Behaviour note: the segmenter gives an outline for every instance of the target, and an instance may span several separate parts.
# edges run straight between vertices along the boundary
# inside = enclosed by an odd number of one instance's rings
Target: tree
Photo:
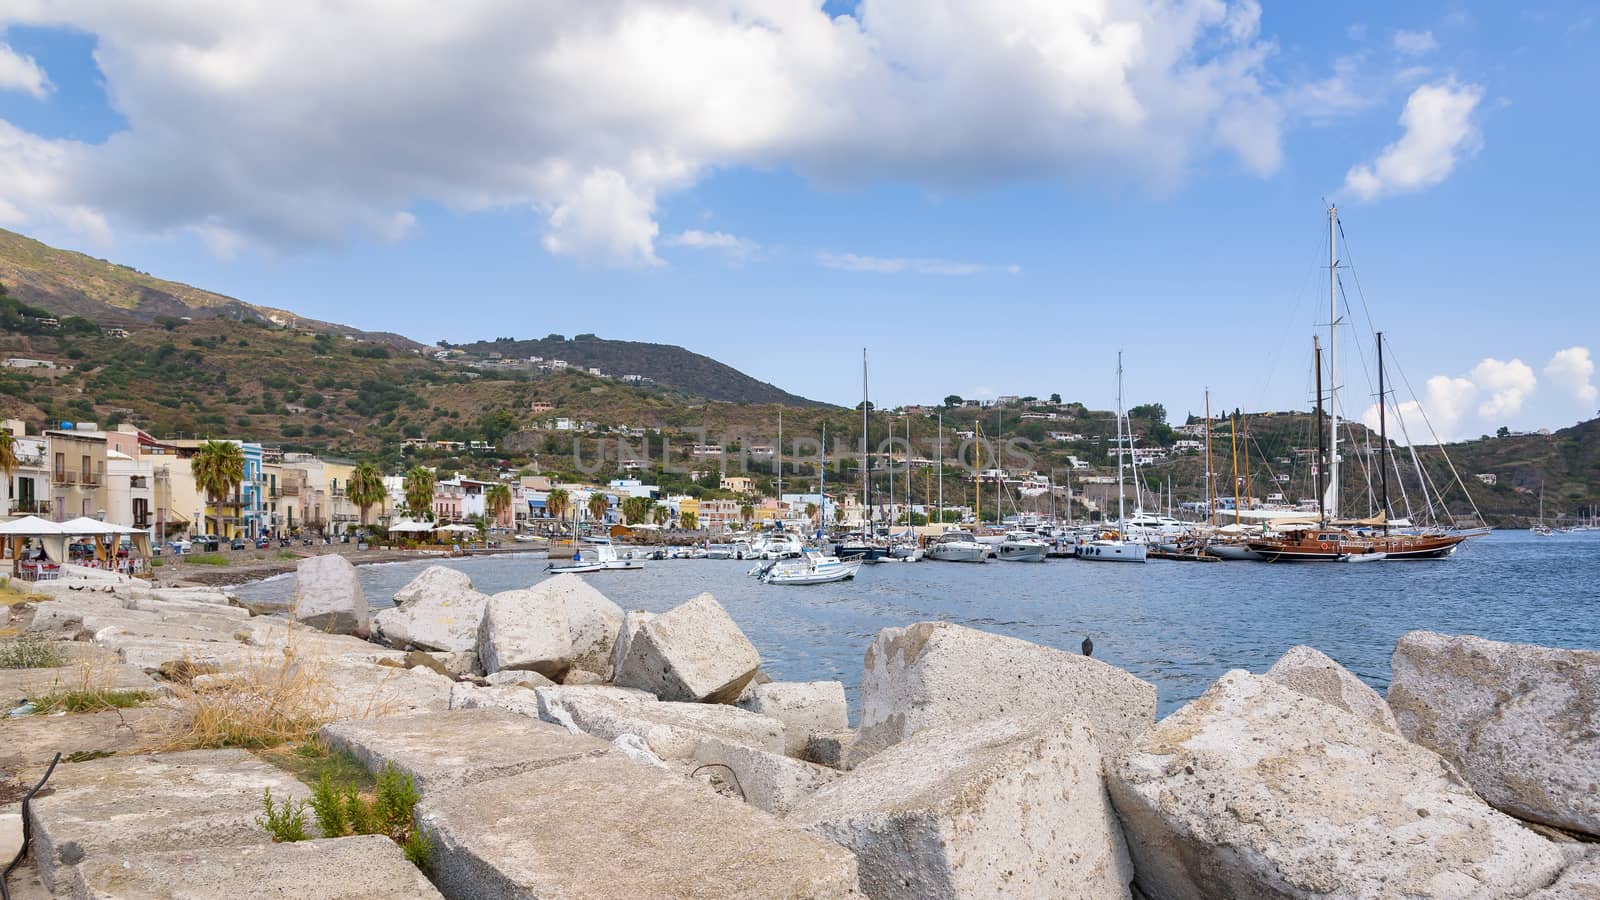
[[[360,463],[354,470],[347,483],[347,494],[350,500],[359,507],[362,529],[367,527],[369,510],[374,505],[381,503],[387,497],[387,490],[383,482],[382,472],[375,463],[369,461]]]
[[[603,520],[610,505],[609,498],[603,493],[596,491],[591,494],[587,503],[587,509],[591,519],[598,522]]]
[[[961,406],[964,402],[962,397],[953,394],[945,397],[943,403],[946,408]]]
[[[486,488],[484,497],[485,507],[489,520],[496,522],[500,520],[504,513],[512,508],[514,500],[513,492],[508,484],[498,483]]]
[[[8,486],[20,465],[20,461],[17,455],[15,438],[9,430],[0,431],[0,471],[3,475]],[[0,284],[0,297],[4,297],[4,287]]]
[[[752,519],[754,514],[754,509],[752,505],[745,503],[740,506],[739,511],[740,517],[745,526],[748,526]]]
[[[816,520],[819,510],[817,504],[808,502],[805,507],[805,514],[808,520]]]
[[[1165,424],[1167,420],[1167,414],[1163,404],[1159,403],[1148,403],[1136,406],[1128,411],[1129,418],[1136,418],[1146,420],[1153,424]]]
[[[430,470],[421,466],[415,466],[405,474],[403,493],[406,507],[413,518],[431,520],[433,516],[432,506],[436,483],[436,475]]]
[[[1498,438],[1506,438],[1510,436],[1510,429],[1506,426],[1502,426],[1497,429],[1495,436]]]
[[[569,494],[565,489],[555,488],[548,493],[546,501],[546,512],[551,518],[562,519],[571,508],[571,499]]]
[[[1058,393],[1051,393],[1050,396],[1050,403],[1059,405],[1062,401],[1061,400],[1061,395]]]
[[[671,511],[669,507],[663,505],[654,507],[652,511],[652,520],[657,527],[665,527],[671,518]]]
[[[834,520],[836,524],[842,523],[845,518],[845,512],[842,505],[836,505],[834,513]]]
[[[233,493],[244,481],[245,460],[241,444],[230,441],[207,440],[200,447],[191,463],[191,469],[196,489],[211,499],[215,507],[217,528],[214,534],[222,535],[223,530],[223,505],[228,495]]]
[[[648,515],[655,502],[651,497],[628,497],[622,501],[622,510],[625,524],[633,525],[642,523]]]
[[[698,521],[697,520],[697,513],[690,511],[688,512],[682,512],[679,517],[681,526],[686,530],[697,530]]]

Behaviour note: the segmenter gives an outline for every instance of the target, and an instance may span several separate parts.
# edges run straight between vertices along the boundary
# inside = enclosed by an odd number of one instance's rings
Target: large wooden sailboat
[[[1329,261],[1330,331],[1328,362],[1328,445],[1324,445],[1323,419],[1322,358],[1319,340],[1314,337],[1318,455],[1315,488],[1318,499],[1318,526],[1252,539],[1246,545],[1267,561],[1345,561],[1438,559],[1452,554],[1468,535],[1456,533],[1392,533],[1389,520],[1387,411],[1388,399],[1383,363],[1382,332],[1377,333],[1380,437],[1379,445],[1381,494],[1378,514],[1364,520],[1340,520],[1337,383],[1337,328],[1338,324],[1336,231],[1337,208],[1329,207]],[[1328,475],[1326,487],[1323,482],[1324,470]]]

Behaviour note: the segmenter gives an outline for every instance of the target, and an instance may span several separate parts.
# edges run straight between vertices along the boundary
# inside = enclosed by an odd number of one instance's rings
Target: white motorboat
[[[1049,545],[1029,531],[1012,531],[1006,533],[1003,540],[996,547],[996,557],[1002,561],[1044,562]]]
[[[520,543],[532,542],[537,539],[533,535],[518,533],[513,536],[513,541]]]
[[[643,568],[640,563],[620,558],[614,546],[606,538],[593,538],[588,541],[588,547],[580,547],[575,553],[570,564],[558,566],[552,564],[547,567],[547,571],[557,574],[585,574],[604,571],[637,571]]]
[[[952,530],[946,532],[936,541],[927,548],[924,558],[941,561],[979,563],[984,562],[988,554],[988,547],[976,539],[970,531]]]
[[[1387,558],[1387,553],[1381,552],[1374,552],[1370,553],[1349,554],[1341,558],[1341,561],[1349,563],[1374,562],[1383,560]]]
[[[815,585],[847,580],[854,577],[863,563],[858,560],[846,562],[832,556],[825,556],[820,551],[807,548],[799,558],[774,561],[760,576],[761,583],[788,585]]]
[[[805,547],[801,540],[796,536],[784,533],[772,535],[764,541],[760,551],[759,558],[769,560],[796,558],[803,554]]]
[[[733,545],[723,544],[710,544],[705,551],[705,558],[712,559],[733,559],[735,551]]]

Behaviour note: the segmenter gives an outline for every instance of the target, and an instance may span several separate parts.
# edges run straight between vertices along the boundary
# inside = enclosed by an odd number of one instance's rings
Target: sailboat
[[[864,512],[863,526],[859,535],[851,535],[834,547],[834,555],[843,560],[858,559],[869,562],[877,562],[886,554],[886,548],[877,540],[872,491],[872,466],[870,448],[870,420],[869,415],[867,351],[863,348],[863,394],[862,409],[863,426],[861,450],[862,460],[862,501]]]
[[[1146,544],[1127,541],[1120,530],[1082,544],[1078,548],[1078,556],[1082,559],[1093,561],[1146,562],[1148,550]],[[1123,439],[1124,412],[1123,407],[1123,375],[1122,356],[1119,351],[1117,370],[1118,395],[1117,411],[1118,529],[1126,519],[1124,489],[1124,473],[1123,458],[1125,445]]]
[[[1539,517],[1535,524],[1530,527],[1530,532],[1539,536],[1553,536],[1554,530],[1544,522],[1544,486],[1541,482],[1539,501]]]

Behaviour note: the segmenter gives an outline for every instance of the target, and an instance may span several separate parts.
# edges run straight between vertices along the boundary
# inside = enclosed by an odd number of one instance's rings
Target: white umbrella
[[[115,535],[132,534],[135,529],[110,523],[87,517],[79,517],[59,524],[65,534],[74,535]]]
[[[64,529],[62,524],[43,519],[37,516],[30,515],[8,522],[0,523],[0,535],[21,536],[25,537],[51,535],[63,535],[71,533]]]
[[[432,530],[440,532],[467,533],[477,534],[479,530],[476,526],[463,524],[452,524],[439,527]]]
[[[435,530],[431,523],[420,521],[404,520],[389,527],[389,532],[430,532]]]

